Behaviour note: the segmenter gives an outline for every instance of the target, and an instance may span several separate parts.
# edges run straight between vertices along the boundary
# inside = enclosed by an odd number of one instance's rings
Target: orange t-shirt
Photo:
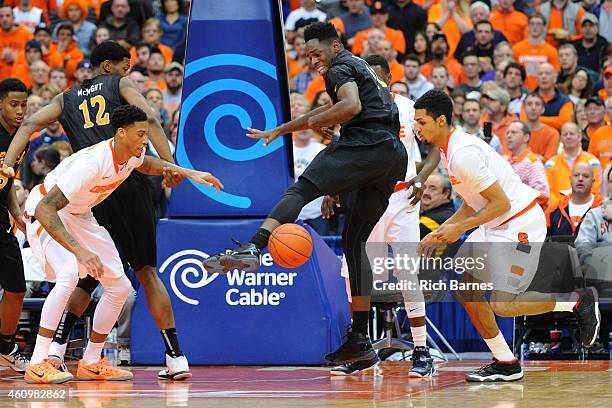
[[[590,140],[588,152],[596,156],[600,161],[603,170],[610,163],[612,154],[612,125],[607,125],[597,130],[593,135]]]
[[[164,58],[166,64],[170,64],[172,62],[173,54],[173,50],[169,47],[165,45],[161,44],[160,44],[156,46],[160,51]],[[131,47],[130,52],[131,56],[130,63],[131,66],[135,65],[137,61],[136,49],[135,47]]]
[[[301,66],[298,61],[294,59],[287,53],[286,54],[286,58],[288,71],[289,79],[292,79],[298,75],[308,70],[308,64]]]
[[[557,50],[552,46],[546,42],[536,45],[530,43],[528,39],[521,41],[513,46],[514,56],[515,60],[524,65],[527,75],[525,82],[525,86],[532,91],[537,87],[537,74],[539,67],[542,63],[550,63],[558,73],[560,70],[557,52]]]
[[[441,29],[446,35],[449,45],[449,55],[453,55],[462,35],[454,19],[451,14]],[[443,12],[441,4],[435,4],[430,7],[428,11],[428,22],[438,22],[442,16]],[[470,16],[468,15],[463,17],[464,23],[472,30],[472,24]]]
[[[80,61],[84,60],[84,55],[82,51],[77,47],[76,41],[72,41],[68,47],[63,53],[58,51],[56,52],[60,55],[63,62],[63,66],[66,71],[69,84],[74,76],[77,66]]]
[[[415,4],[419,5],[420,7],[425,8],[424,6],[426,2],[426,0],[413,0],[412,2]],[[434,6],[432,5],[438,4],[440,0],[432,0],[429,7]]]
[[[393,29],[385,26],[384,32],[386,39],[391,43],[393,48],[401,54],[405,54],[406,50],[406,45],[404,35],[402,31]],[[372,28],[360,31],[355,35],[354,39],[354,43],[352,47],[352,53],[358,55],[364,52],[364,44],[366,41],[368,35],[372,29]]]
[[[388,65],[390,66],[391,76],[391,83],[394,83],[400,81],[404,78],[405,71],[404,70],[404,66],[395,60],[394,60]]]
[[[448,71],[449,77],[453,80],[453,84],[449,86],[454,88],[465,81],[465,77],[462,65],[458,61],[451,57],[449,57],[445,65]],[[420,72],[427,78],[425,79],[431,80],[433,67],[434,69],[433,61],[423,64],[420,68]]]
[[[319,92],[326,90],[324,76],[319,76],[312,80],[309,84],[304,94],[310,105],[314,102],[314,99]]]
[[[490,21],[495,30],[501,31],[505,35],[509,42],[513,45],[527,38],[528,24],[528,17],[521,12],[514,10],[507,12],[497,8],[491,12]]]
[[[57,48],[55,44],[51,43],[46,54],[42,56],[42,59],[49,67],[51,69],[64,66],[64,62],[61,55],[57,52]],[[25,50],[25,48],[18,53],[14,63],[15,66],[19,65],[20,66],[24,65],[27,66],[27,60]]]
[[[564,42],[556,40],[554,36],[551,32],[554,29],[564,29],[563,24],[563,18],[562,11],[558,9],[551,4],[551,11],[549,19],[548,29],[547,42],[556,48]],[[580,6],[576,19],[576,23],[575,29],[576,33],[574,36],[570,36],[567,40],[571,40],[581,36],[581,26],[580,21],[585,12],[583,8]],[[539,6],[538,9],[539,12]]]
[[[33,34],[23,26],[17,26],[13,31],[9,32],[0,29],[0,80],[10,77],[12,73],[14,62],[9,62],[2,58],[2,53],[5,49],[9,49],[13,51],[18,55],[19,52],[25,49],[26,43],[33,38]]]
[[[555,155],[557,151],[559,143],[559,132],[552,127],[544,124],[538,131],[531,131],[531,136],[529,142],[529,149],[545,162]]]
[[[598,93],[599,98],[603,101],[607,101],[608,97],[608,96],[612,96],[612,95],[608,95],[608,94],[605,88],[603,88],[599,90]],[[612,121],[612,118],[610,118],[608,119]]]

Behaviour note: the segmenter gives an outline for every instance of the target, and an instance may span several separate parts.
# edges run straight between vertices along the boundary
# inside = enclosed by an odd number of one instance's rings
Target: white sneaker
[[[158,379],[177,380],[182,380],[187,379],[193,377],[189,370],[188,362],[185,356],[180,356],[175,358],[170,356],[166,354],[166,364],[167,368],[163,370],[158,373]]]
[[[118,365],[125,366],[130,365],[131,361],[131,355],[130,348],[126,346],[122,346],[120,344],[118,348],[119,352],[118,357],[120,364]]]
[[[29,365],[29,360],[22,355],[18,353],[19,347],[15,344],[12,352],[6,355],[0,353],[0,366],[8,367],[21,374],[25,373]]]

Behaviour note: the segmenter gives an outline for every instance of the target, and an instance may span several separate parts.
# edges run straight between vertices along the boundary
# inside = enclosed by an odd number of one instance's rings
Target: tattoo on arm
[[[68,205],[69,201],[56,185],[40,202],[36,209],[35,216],[49,235],[68,250],[72,252],[79,247],[79,244],[73,236],[67,231],[57,212]]]

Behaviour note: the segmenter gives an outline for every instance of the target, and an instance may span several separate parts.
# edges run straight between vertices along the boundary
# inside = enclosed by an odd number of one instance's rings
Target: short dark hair
[[[474,29],[477,29],[478,26],[484,24],[488,25],[491,29],[493,32],[494,30],[492,23],[488,20],[483,20],[481,21],[480,21],[475,24],[474,25]]]
[[[335,40],[340,41],[338,34],[335,27],[330,23],[317,22],[309,24],[305,29],[304,32],[304,38],[305,42],[315,39],[321,41],[326,41],[331,42]]]
[[[135,50],[138,50],[142,48],[148,48],[150,51],[151,47],[149,44],[142,42],[136,43]]]
[[[410,94],[410,89],[407,83],[402,81],[397,81],[390,84],[389,89],[391,89],[394,85],[399,84],[405,87],[408,94]]]
[[[453,103],[451,99],[444,91],[436,89],[431,89],[424,94],[415,102],[414,109],[425,109],[428,115],[435,119],[441,116],[444,116],[449,127],[452,123]]]
[[[63,74],[66,78],[67,77],[67,73],[65,69],[61,67],[55,67],[50,70],[50,74],[54,72],[58,72]]]
[[[540,92],[529,92],[525,97],[523,101],[523,103],[526,103],[527,98],[532,97],[538,98],[542,103],[544,105],[546,104],[543,98],[539,93]]]
[[[461,97],[465,98],[466,96],[466,92],[462,89],[457,87],[453,89],[450,96],[453,100],[457,97]]]
[[[124,128],[128,127],[132,125],[136,122],[147,121],[148,118],[146,113],[138,107],[133,105],[123,105],[116,108],[112,113],[110,119],[112,125],[115,132],[120,128]]]
[[[59,151],[49,145],[42,145],[35,151],[34,156],[37,161],[45,162],[50,169],[54,169],[60,163],[61,159]]]
[[[122,62],[125,58],[130,59],[131,57],[130,52],[125,48],[118,43],[112,40],[108,40],[101,43],[92,50],[90,57],[90,63],[95,67],[99,67],[104,61],[109,60],[112,62]]]
[[[417,55],[415,54],[408,54],[405,58],[404,62],[408,61],[412,61],[417,62],[419,66],[421,65],[421,61]]]
[[[529,22],[535,18],[541,19],[542,20],[544,25],[548,24],[547,23],[547,20],[545,16],[543,14],[539,12],[535,12],[529,16],[528,21]]]
[[[480,102],[476,99],[472,98],[468,98],[464,100],[463,107],[465,107],[465,104],[470,102],[475,103],[478,105],[480,111],[481,109]]]
[[[367,57],[366,56],[365,61],[371,66],[376,66],[381,67],[381,68],[386,75],[390,74],[390,69],[389,65],[387,61],[383,56],[379,55],[371,55]]]
[[[526,77],[526,71],[524,66],[520,63],[513,61],[511,61],[506,67],[503,73],[505,78],[510,68],[511,69],[516,69],[520,71],[521,77],[523,82],[525,81]]]
[[[474,57],[478,58],[477,52],[473,50],[468,50],[461,55],[460,60],[460,61],[463,66],[464,62],[464,59],[468,57]]]
[[[21,80],[14,78],[7,78],[7,79],[0,81],[0,100],[2,100],[11,92],[20,92],[27,93],[28,91],[27,87]]]

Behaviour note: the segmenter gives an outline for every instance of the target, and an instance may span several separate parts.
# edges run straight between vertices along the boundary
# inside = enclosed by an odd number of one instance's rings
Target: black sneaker
[[[355,361],[351,363],[343,364],[335,367],[330,370],[330,374],[333,376],[343,376],[358,375],[363,373],[369,370],[374,369],[381,361],[377,354],[371,349],[371,354],[368,358],[361,360]]]
[[[417,378],[430,377],[435,374],[435,368],[433,363],[433,359],[430,355],[428,347],[418,346],[413,350],[412,359],[412,367],[409,372],[409,377]]]
[[[368,336],[363,334],[349,331],[347,333],[347,341],[344,343],[335,351],[326,355],[325,358],[328,362],[335,364],[345,364],[370,358],[377,353],[372,350],[372,345]]]
[[[238,242],[240,246],[236,249],[227,249],[225,252],[209,256],[202,263],[208,273],[226,273],[234,269],[239,269],[248,272],[256,271],[260,266],[260,251],[252,242],[241,246]]]
[[[519,361],[516,359],[510,362],[501,362],[494,358],[493,362],[478,369],[466,375],[466,380],[469,382],[486,382],[509,381],[516,381],[523,378],[523,372]]]
[[[588,287],[583,289],[577,289],[576,291],[581,297],[578,303],[574,309],[574,312],[577,318],[580,330],[580,339],[582,344],[586,347],[591,347],[594,343],[599,333],[601,318],[598,303],[598,293],[595,287]]]

